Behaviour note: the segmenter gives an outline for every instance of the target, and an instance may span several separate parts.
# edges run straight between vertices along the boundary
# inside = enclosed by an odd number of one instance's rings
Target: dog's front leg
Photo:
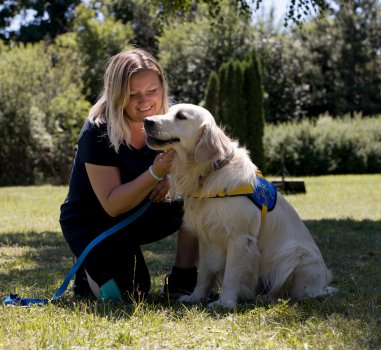
[[[255,299],[255,289],[257,282],[258,276],[259,260],[260,254],[257,246],[257,242],[256,238],[247,236],[245,237],[233,238],[229,240],[225,270],[223,281],[223,289],[218,300],[209,304],[208,307],[221,307],[230,309],[236,307],[239,296],[247,299]]]
[[[217,251],[208,247],[207,243],[200,240],[199,243],[199,264],[197,282],[195,289],[191,295],[185,295],[181,296],[178,300],[179,302],[190,303],[198,303],[206,301],[214,284],[215,280],[216,273],[222,268],[225,260],[224,255],[221,251]]]

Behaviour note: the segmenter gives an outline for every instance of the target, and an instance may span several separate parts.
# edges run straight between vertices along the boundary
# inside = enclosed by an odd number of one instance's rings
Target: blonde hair
[[[98,126],[103,123],[107,123],[107,131],[109,139],[116,152],[118,152],[120,145],[124,143],[128,146],[131,138],[131,132],[128,118],[125,117],[124,110],[129,102],[130,96],[130,80],[133,74],[142,70],[149,70],[155,72],[158,76],[162,86],[163,92],[162,107],[160,113],[166,113],[168,110],[168,94],[167,85],[163,70],[159,62],[149,53],[141,49],[131,49],[133,50],[124,51],[110,58],[104,76],[104,85],[99,99],[91,109],[88,118]]]

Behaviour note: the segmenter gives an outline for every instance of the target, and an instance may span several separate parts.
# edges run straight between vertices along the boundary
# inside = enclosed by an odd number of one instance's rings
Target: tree
[[[109,13],[118,21],[120,21],[124,24],[130,24],[134,34],[134,37],[131,43],[135,46],[146,49],[156,56],[158,49],[158,42],[157,37],[161,30],[161,24],[156,15],[151,4],[144,0],[111,0],[105,1],[105,5],[108,9]]]
[[[203,104],[208,107],[209,112],[216,118],[219,114],[219,97],[220,85],[218,73],[216,71],[212,71],[207,84],[205,92],[205,96]]]
[[[306,114],[305,107],[309,100],[309,92],[306,85],[305,80],[306,73],[309,69],[311,60],[309,51],[293,36],[291,31],[280,33],[272,26],[272,22],[263,21],[256,24],[255,38],[253,41],[256,49],[257,55],[262,67],[262,83],[264,91],[264,105],[266,121],[275,123],[280,122],[303,118]]]
[[[380,19],[381,7],[380,2],[376,0],[356,0],[351,2],[337,1],[340,6],[336,16],[336,21],[339,25],[341,29],[342,40],[340,66],[340,76],[341,86],[338,87],[341,91],[338,109],[339,114],[350,112],[361,111],[365,114],[375,114],[381,112],[380,94],[381,76],[381,55],[380,57],[381,43],[380,37],[381,27]]]
[[[58,35],[67,32],[71,30],[71,20],[73,19],[75,7],[82,1],[80,0],[8,0],[3,3],[0,8],[0,38],[7,39],[12,39],[23,42],[36,42],[48,37],[53,39]],[[19,31],[5,31],[5,27],[9,26],[17,14],[24,18],[28,12],[34,12],[33,19],[26,22],[22,22]]]
[[[240,139],[242,143],[246,144],[245,130],[247,126],[246,110],[247,102],[246,94],[244,92],[244,67],[240,61],[236,60],[229,60],[228,62],[223,64],[219,70],[219,86],[220,86],[218,99],[219,111],[216,117],[217,120],[222,122],[229,130],[232,135]]]
[[[308,16],[312,13],[319,13],[324,14],[328,9],[328,5],[326,0],[290,0],[287,5],[287,9],[285,21],[286,27],[289,22],[290,21],[297,24],[301,24],[304,18]],[[151,3],[157,7],[163,15],[168,16],[179,14],[179,13],[186,14],[193,11],[195,4],[195,0],[150,0]],[[233,0],[231,3],[235,8],[241,12],[241,14],[250,15],[259,8],[262,3],[270,0]],[[201,0],[196,3],[207,5],[208,13],[211,18],[217,18],[222,19],[221,14],[221,10],[223,6],[219,0]]]
[[[212,72],[208,82],[208,88],[205,93],[205,98],[204,105],[209,111],[213,111],[217,122],[228,128],[228,132],[250,151],[253,160],[260,169],[264,170],[265,164],[263,143],[264,129],[263,93],[259,63],[254,50],[244,61],[230,60],[222,65],[217,72]]]
[[[106,8],[102,6],[97,8],[93,8],[81,3],[76,9],[76,15],[74,23],[74,29],[77,34],[77,40],[79,52],[82,63],[86,68],[83,74],[83,79],[85,91],[88,100],[93,103],[99,95],[102,84],[102,79],[107,60],[108,58],[129,47],[130,43],[133,38],[133,33],[129,23],[124,24],[120,21],[115,21]]]
[[[242,132],[244,136],[244,141],[248,148],[248,149],[252,150],[252,159],[259,168],[265,171],[265,155],[263,142],[265,122],[263,98],[262,75],[260,63],[257,57],[256,50],[252,50],[251,54],[249,55],[244,63],[244,83],[243,90],[247,97],[247,103],[245,104],[246,124]]]
[[[378,19],[381,8],[380,2],[376,0],[358,0],[349,2],[337,0],[337,9],[332,9],[332,17],[326,21],[314,22],[308,25],[308,30],[299,30],[294,33],[294,38],[310,51],[310,65],[305,68],[305,84],[309,87],[310,101],[305,104],[307,115],[314,116],[327,111],[334,115],[341,115],[360,111],[367,115],[381,113],[381,105],[379,97],[381,74],[381,57],[379,53],[381,49],[381,42],[379,34],[381,30],[381,25]]]
[[[222,1],[220,17],[229,17],[229,21],[214,22],[210,20],[205,5],[194,8],[194,17],[187,19],[179,18],[163,28],[163,32],[159,38],[159,55],[160,61],[168,74],[170,91],[174,99],[185,102],[200,103],[204,97],[205,87],[211,72],[218,69],[222,63],[226,62],[227,58],[243,59],[252,46],[252,32],[249,21],[249,17],[241,15],[234,7],[230,6],[229,1]]]
[[[323,20],[310,20],[301,27],[280,33],[273,29],[272,25],[264,20],[256,24],[255,43],[263,71],[263,84],[265,92],[265,104],[266,120],[274,123],[292,120],[299,120],[305,117],[316,117],[326,111],[335,116],[361,111],[366,115],[381,113],[381,105],[379,97],[381,75],[381,56],[380,23],[377,19],[380,12],[380,2],[375,0],[358,0],[350,2],[337,0],[337,6],[331,9],[330,16]]]

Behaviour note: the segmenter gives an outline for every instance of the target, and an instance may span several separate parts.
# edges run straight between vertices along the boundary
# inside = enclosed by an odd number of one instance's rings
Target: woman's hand
[[[169,174],[171,168],[171,164],[174,156],[176,154],[175,150],[171,149],[168,150],[163,152],[157,155],[152,165],[152,168],[155,174],[159,177],[164,177]]]
[[[157,183],[157,184],[154,188],[151,193],[150,198],[153,202],[165,202],[167,201],[167,197],[170,184],[169,183],[169,179],[167,175],[164,179]]]
[[[154,173],[158,176],[163,178],[163,180],[159,181],[151,193],[150,198],[153,202],[165,202],[167,199],[168,192],[170,184],[169,185],[169,180],[167,176],[169,173],[171,168],[171,164],[174,156],[176,152],[172,149],[171,149],[157,155],[152,166]]]

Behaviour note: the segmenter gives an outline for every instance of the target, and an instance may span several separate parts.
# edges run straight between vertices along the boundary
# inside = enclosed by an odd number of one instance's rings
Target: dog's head
[[[165,150],[171,148],[178,152],[185,153],[189,156],[193,153],[195,161],[199,163],[218,160],[225,157],[232,152],[232,147],[229,139],[216,124],[215,120],[209,111],[199,106],[191,104],[178,104],[171,107],[166,114],[149,117],[144,119],[144,126],[147,136],[147,144],[150,148],[158,150]]]

